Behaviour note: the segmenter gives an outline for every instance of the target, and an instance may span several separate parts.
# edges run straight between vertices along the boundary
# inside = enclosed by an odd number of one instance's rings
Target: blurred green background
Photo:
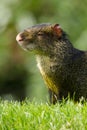
[[[31,101],[34,97],[37,101],[43,100],[41,101],[46,101],[48,98],[47,90],[40,74],[38,69],[36,65],[35,57],[32,53],[28,52],[26,52],[20,48],[15,39],[17,34],[21,31],[30,26],[41,23],[59,23],[62,27],[68,34],[74,46],[82,50],[87,50],[87,0],[60,0],[35,0],[25,0],[27,1],[21,0],[0,0],[0,96],[4,99],[13,99],[22,100],[26,98],[24,97],[28,97]]]

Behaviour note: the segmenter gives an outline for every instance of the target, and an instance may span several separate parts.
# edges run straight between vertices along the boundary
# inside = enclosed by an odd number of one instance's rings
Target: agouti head
[[[66,36],[64,32],[61,28],[59,24],[38,24],[40,25],[33,26],[27,29],[26,29],[22,32],[17,35],[16,39],[20,46],[26,50],[31,50],[36,52],[37,53],[44,54],[48,54],[54,50],[57,43],[59,43],[63,41],[65,37]]]

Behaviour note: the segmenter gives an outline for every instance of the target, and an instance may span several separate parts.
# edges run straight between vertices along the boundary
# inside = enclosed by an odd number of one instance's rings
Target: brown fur
[[[25,30],[19,34],[18,33],[17,39],[18,43],[25,49],[28,50],[32,50],[36,54],[37,58],[38,67],[49,90],[50,94],[50,100],[52,103],[56,103],[58,101],[56,100],[60,100],[64,97],[65,99],[70,93],[70,97],[73,98],[73,93],[76,101],[80,99],[83,96],[86,100],[87,96],[87,51],[81,51],[77,49],[75,49],[69,40],[66,34],[57,23],[56,25],[53,24],[41,24],[32,27]]]

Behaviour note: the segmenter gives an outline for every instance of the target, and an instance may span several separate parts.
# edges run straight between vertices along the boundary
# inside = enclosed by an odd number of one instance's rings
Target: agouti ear
[[[63,32],[59,24],[55,24],[52,28],[54,33],[55,34],[60,38],[62,36],[62,32]]]

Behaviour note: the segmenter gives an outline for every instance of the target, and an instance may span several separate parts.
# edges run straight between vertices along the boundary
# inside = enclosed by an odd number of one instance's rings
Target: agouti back
[[[69,94],[72,99],[74,94],[74,98],[77,102],[81,97],[87,98],[87,51],[82,51],[75,48],[73,46],[69,40],[66,33],[63,30],[60,26],[59,24],[38,24],[40,25],[33,26],[25,30],[17,35],[16,39],[20,46],[26,50],[32,51],[35,53],[37,60],[38,67],[48,88],[49,90],[50,95],[50,99],[51,103],[55,103],[59,100],[62,100],[62,98],[66,98],[68,95]]]

